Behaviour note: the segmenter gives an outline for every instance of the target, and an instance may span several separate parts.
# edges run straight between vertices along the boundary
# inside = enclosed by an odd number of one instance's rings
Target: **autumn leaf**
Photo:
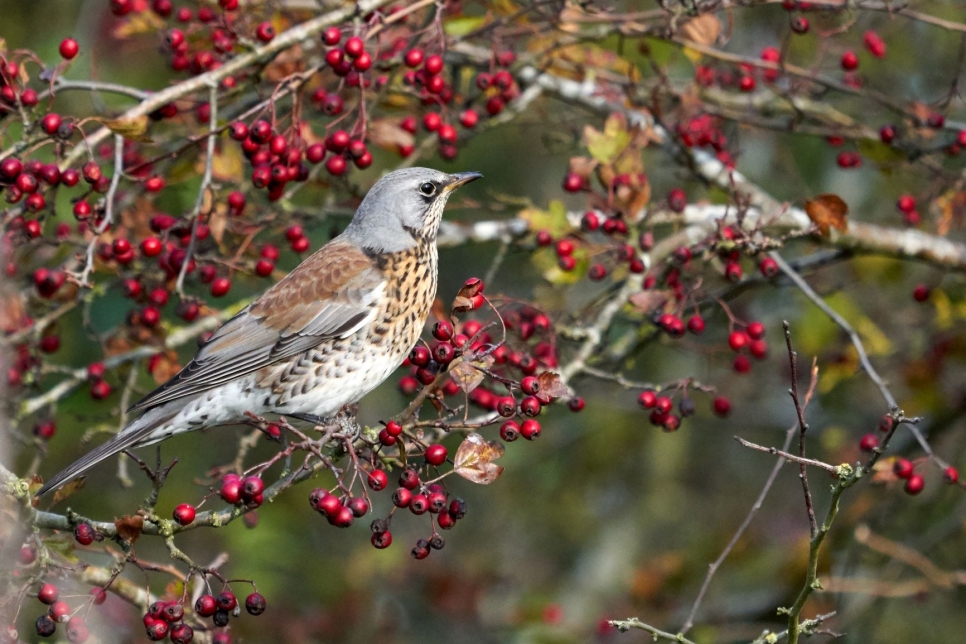
[[[227,205],[223,203],[218,203],[210,213],[208,219],[208,225],[211,236],[219,245],[221,245],[228,221]]]
[[[492,462],[504,455],[505,449],[502,443],[498,441],[487,441],[480,435],[476,433],[470,433],[458,448],[454,460],[454,471],[462,477],[475,483],[486,485],[496,480],[505,469],[501,466]]]
[[[685,39],[701,45],[708,46],[715,44],[721,31],[721,24],[718,18],[710,13],[706,13],[688,21],[681,26],[680,33]]]
[[[21,328],[26,320],[26,311],[24,295],[20,292],[16,291],[4,291],[0,293],[0,330],[7,332],[13,332]]]
[[[118,536],[125,541],[132,544],[140,537],[143,526],[143,517],[139,515],[130,516],[126,515],[120,518],[115,520],[114,524],[117,531]]]
[[[464,312],[474,310],[478,307],[475,301],[482,293],[484,288],[484,281],[474,278],[470,278],[461,288],[454,300],[451,309],[453,313]]]
[[[847,220],[848,206],[840,197],[834,194],[822,194],[811,200],[805,200],[804,207],[809,218],[818,228],[822,236],[829,237],[831,227],[843,233],[848,232],[848,224]]]
[[[606,120],[603,132],[597,130],[589,125],[585,126],[583,136],[586,147],[592,158],[603,164],[612,163],[628,145],[632,141],[632,136],[627,127],[626,118],[621,114],[613,114]]]
[[[469,361],[463,360],[450,368],[448,372],[452,380],[466,393],[470,393],[481,384],[484,378],[484,373],[478,369]]]
[[[556,399],[570,394],[570,391],[566,384],[561,380],[560,375],[554,372],[546,371],[538,375],[539,393],[552,399]]]
[[[368,137],[375,145],[395,153],[401,148],[410,147],[414,145],[415,140],[413,135],[400,127],[401,119],[378,119],[371,122],[368,129]]]
[[[151,374],[157,384],[162,384],[169,380],[181,370],[177,352],[173,350],[168,350],[155,355],[156,359],[152,361],[152,369]]]
[[[629,299],[631,304],[645,314],[649,315],[661,309],[672,299],[673,295],[672,291],[662,290],[655,290],[651,289],[638,292],[631,295]]]
[[[542,210],[538,208],[525,208],[518,213],[518,217],[527,222],[530,231],[546,231],[556,239],[564,236],[571,231],[571,226],[567,218],[566,208],[562,201],[554,200],[549,203],[547,210]]]
[[[146,135],[149,120],[147,114],[142,116],[114,119],[93,119],[100,122],[112,132],[129,140],[139,142],[150,142],[153,140]]]
[[[55,505],[68,498],[85,487],[86,478],[81,477],[71,481],[59,488],[55,492],[52,503]]]

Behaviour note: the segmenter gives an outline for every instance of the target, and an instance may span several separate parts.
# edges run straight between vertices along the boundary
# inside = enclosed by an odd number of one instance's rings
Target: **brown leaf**
[[[25,299],[23,294],[17,291],[9,290],[4,290],[0,295],[0,331],[12,333],[22,328],[26,320]]]
[[[686,39],[702,45],[709,46],[715,44],[721,31],[721,24],[717,17],[710,13],[706,13],[688,21],[681,27],[680,32],[682,36]]]
[[[208,226],[212,237],[217,244],[221,245],[228,221],[227,208],[226,204],[222,203],[218,203],[208,216]]]
[[[465,393],[469,393],[479,386],[482,382],[484,378],[484,374],[472,366],[472,364],[466,361],[462,361],[449,369],[448,373],[452,379]]]
[[[114,119],[94,119],[99,121],[112,132],[132,141],[145,142],[151,142],[151,138],[146,136],[149,119],[147,115],[142,116]]]
[[[378,119],[371,122],[368,129],[368,135],[370,140],[378,146],[396,153],[402,147],[411,147],[415,144],[414,136],[400,127],[401,119]]]
[[[454,460],[454,472],[466,479],[479,484],[490,484],[498,478],[504,469],[492,462],[504,455],[505,449],[503,444],[498,441],[487,441],[480,435],[476,433],[470,433],[458,448]]]
[[[474,298],[478,295],[482,294],[484,287],[483,281],[475,278],[470,278],[459,291],[453,302],[452,309],[453,313],[470,311],[477,308],[474,304]]]
[[[598,164],[598,161],[590,157],[573,156],[569,160],[569,171],[582,177],[590,177],[595,170]]]
[[[805,200],[804,207],[810,220],[819,228],[821,235],[827,237],[830,233],[830,227],[844,233],[848,231],[848,224],[847,220],[848,206],[840,197],[834,194],[822,194],[811,200]]]
[[[661,290],[645,290],[631,295],[629,299],[631,304],[646,314],[650,314],[664,307],[667,303],[673,297],[671,291]]]
[[[562,381],[558,373],[546,371],[542,373],[538,376],[539,392],[554,399],[571,394],[569,388]]]
[[[86,481],[82,476],[81,478],[75,479],[69,482],[56,490],[53,499],[53,504],[57,504],[84,488]]]
[[[114,523],[119,537],[125,541],[132,544],[139,538],[143,527],[143,517],[139,515],[125,515],[119,519],[115,519]]]
[[[161,353],[157,354],[158,358],[153,365],[153,369],[151,373],[157,384],[162,384],[168,381],[181,370],[177,352],[173,350],[168,350]]]

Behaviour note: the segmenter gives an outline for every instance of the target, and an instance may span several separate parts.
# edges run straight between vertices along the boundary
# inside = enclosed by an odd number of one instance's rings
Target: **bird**
[[[247,413],[280,415],[314,422],[360,400],[400,366],[420,337],[436,295],[438,254],[436,240],[446,201],[455,189],[482,176],[479,172],[446,173],[432,169],[415,167],[389,172],[371,187],[344,231],[306,259],[272,287],[216,330],[183,369],[130,408],[140,414],[118,433],[45,482],[37,494],[42,495],[79,476],[106,459],[127,449],[152,445],[179,434],[244,420]]]

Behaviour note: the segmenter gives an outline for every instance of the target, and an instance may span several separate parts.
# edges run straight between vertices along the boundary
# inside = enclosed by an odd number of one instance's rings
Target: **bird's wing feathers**
[[[219,328],[191,362],[171,379],[132,407],[134,411],[144,410],[175,399],[199,393],[315,347],[326,339],[349,336],[370,321],[375,314],[375,305],[385,288],[385,277],[367,255],[354,246],[337,240],[326,245],[263,295]]]

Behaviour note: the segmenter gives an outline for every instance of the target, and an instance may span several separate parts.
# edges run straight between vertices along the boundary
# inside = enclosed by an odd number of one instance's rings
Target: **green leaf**
[[[547,231],[556,239],[569,233],[571,229],[567,216],[566,206],[560,200],[554,200],[549,203],[546,212],[534,207],[524,209],[519,213],[519,217],[527,221],[531,231]]]
[[[478,30],[487,24],[488,20],[484,15],[477,17],[457,17],[445,21],[443,27],[446,35],[454,37],[464,37]]]

